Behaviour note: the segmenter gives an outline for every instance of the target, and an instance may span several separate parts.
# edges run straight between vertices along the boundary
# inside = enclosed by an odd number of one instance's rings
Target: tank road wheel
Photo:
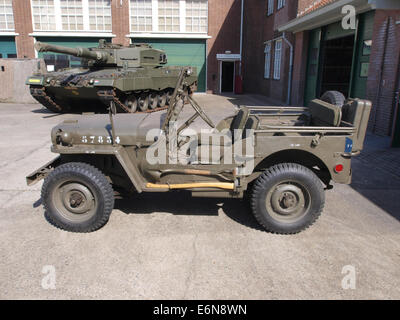
[[[137,111],[138,105],[138,100],[135,95],[132,94],[127,97],[124,103],[126,107],[128,107],[131,113],[133,113]]]
[[[92,166],[84,163],[73,162],[64,164],[58,167],[45,178],[42,188],[42,200],[44,204],[46,219],[55,226],[62,229],[73,232],[92,232],[104,226],[108,220],[114,205],[114,196],[112,187],[104,175],[99,170]]]
[[[138,106],[141,112],[142,111],[147,111],[149,106],[149,96],[147,94],[143,94],[139,96],[138,101]]]
[[[158,107],[162,108],[165,107],[165,106],[167,102],[167,93],[165,92],[161,92],[157,95],[158,103]]]
[[[153,92],[154,93],[150,93],[149,98],[149,108],[152,110],[156,109],[158,105],[158,99],[157,94]]]
[[[254,183],[251,201],[251,205],[253,213],[258,222],[268,231],[279,234],[295,234],[307,228],[315,222],[320,215],[324,205],[325,200],[325,196],[322,184],[318,177],[309,169],[298,164],[290,163],[276,165],[265,171]]]

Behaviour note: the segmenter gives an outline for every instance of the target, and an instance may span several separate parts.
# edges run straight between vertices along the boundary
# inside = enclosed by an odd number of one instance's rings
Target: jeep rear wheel
[[[297,233],[307,228],[315,222],[320,215],[324,205],[325,197],[321,181],[311,170],[298,164],[290,163],[276,165],[265,171],[255,182],[251,199],[251,205],[253,213],[258,222],[268,231],[280,234],[292,234]]]
[[[105,176],[97,169],[90,165],[83,163],[68,163],[58,167],[46,177],[42,187],[42,199],[44,206],[46,219],[55,226],[62,229],[73,232],[92,232],[104,226],[108,220],[114,205],[114,196],[112,188]]]

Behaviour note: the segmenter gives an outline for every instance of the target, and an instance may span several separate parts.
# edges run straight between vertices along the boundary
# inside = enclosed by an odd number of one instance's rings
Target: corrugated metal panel
[[[1,58],[9,58],[16,57],[17,52],[16,49],[15,42],[15,38],[13,37],[0,37],[0,50]]]
[[[139,43],[148,43],[152,44],[154,48],[165,50],[168,58],[168,65],[185,66],[192,66],[197,67],[198,77],[199,77],[198,84],[198,92],[205,92],[206,88],[205,78],[206,80],[206,44],[205,40],[189,39],[182,40],[178,39],[135,39],[134,42]]]

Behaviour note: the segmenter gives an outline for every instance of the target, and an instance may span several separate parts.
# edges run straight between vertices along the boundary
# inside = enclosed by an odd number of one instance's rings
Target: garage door
[[[167,53],[168,61],[168,65],[185,66],[192,66],[197,67],[198,75],[199,79],[198,84],[198,92],[205,92],[206,88],[206,44],[205,40],[197,40],[163,39],[132,39],[132,42],[137,43],[148,43],[152,44],[154,48],[163,50]]]
[[[41,52],[37,54],[39,58],[44,58],[49,71],[51,71],[54,67],[54,70],[58,70],[63,68],[74,67],[79,67],[81,64],[81,59],[73,56],[48,52]],[[50,44],[68,47],[74,48],[77,47],[97,47],[99,42],[99,38],[76,38],[72,39],[68,38],[44,37],[37,37],[36,40],[38,41],[45,42]],[[110,39],[106,39],[106,41],[111,41]]]
[[[17,56],[15,41],[14,37],[0,37],[0,58],[16,58]]]

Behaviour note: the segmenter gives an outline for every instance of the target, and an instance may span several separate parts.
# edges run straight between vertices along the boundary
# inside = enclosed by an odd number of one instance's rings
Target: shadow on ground
[[[388,137],[381,137],[368,133],[366,139],[365,146],[360,156],[355,157],[352,162],[353,175],[352,180],[351,187],[365,197],[384,210],[393,217],[400,221],[400,149],[390,148],[390,142]]]
[[[176,215],[218,216],[218,210],[221,208],[223,212],[230,218],[238,223],[253,229],[262,230],[261,228],[251,213],[250,209],[246,201],[238,199],[197,198],[193,198],[189,192],[179,191],[164,193],[148,193],[136,194],[128,198],[120,199],[116,200],[115,204],[115,208],[127,214],[151,214],[161,212]]]
[[[260,106],[258,107],[265,106],[283,106],[282,102],[272,100],[269,98],[265,96],[253,94],[234,95],[232,94],[220,94],[220,96],[227,98],[227,100],[235,106],[256,106],[254,107]]]
[[[354,160],[352,165],[353,173],[351,187],[365,197],[384,210],[393,217],[400,221],[400,179],[378,168],[374,168],[370,165],[358,160]]]

